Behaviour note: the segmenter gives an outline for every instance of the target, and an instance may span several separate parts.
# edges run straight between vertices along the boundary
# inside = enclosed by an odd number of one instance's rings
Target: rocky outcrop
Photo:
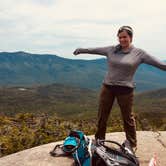
[[[49,155],[49,152],[53,149],[55,145],[60,143],[62,142],[54,142],[56,143],[51,143],[40,146],[22,151],[21,151],[17,153],[13,154],[0,158],[0,165],[7,166],[69,166],[73,165],[73,162],[72,158],[64,157],[53,157]],[[138,147],[136,153],[136,154],[140,161],[141,165],[142,166],[148,166],[148,164],[151,158],[156,154],[157,158],[157,166],[162,166],[166,165],[166,131],[157,132],[145,131],[138,131],[137,133],[138,143]],[[113,133],[107,134],[106,138],[110,140],[115,140],[121,143],[123,142],[125,138],[125,134],[122,132],[115,132],[117,133]]]

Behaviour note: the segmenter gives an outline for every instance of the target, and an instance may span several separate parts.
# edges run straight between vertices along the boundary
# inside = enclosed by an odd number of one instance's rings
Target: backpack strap
[[[54,157],[63,156],[67,156],[67,155],[63,150],[63,145],[62,144],[58,144],[58,146],[57,144],[51,152],[50,150],[50,155]]]

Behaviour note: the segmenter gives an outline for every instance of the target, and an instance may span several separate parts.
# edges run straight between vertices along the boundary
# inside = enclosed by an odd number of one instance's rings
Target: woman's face
[[[123,31],[122,32],[118,34],[118,38],[119,42],[123,49],[124,48],[129,47],[132,41],[132,39],[126,31],[125,30]]]

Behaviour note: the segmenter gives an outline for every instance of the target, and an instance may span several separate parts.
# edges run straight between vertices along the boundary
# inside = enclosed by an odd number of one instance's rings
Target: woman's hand
[[[81,53],[80,50],[80,48],[78,48],[72,53],[75,55],[77,55]]]

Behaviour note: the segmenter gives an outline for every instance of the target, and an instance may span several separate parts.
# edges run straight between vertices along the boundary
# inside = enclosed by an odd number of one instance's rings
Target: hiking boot
[[[133,155],[135,155],[136,149],[137,151],[137,147],[136,146],[134,147],[133,148],[128,140],[125,140],[122,145],[127,152]]]

